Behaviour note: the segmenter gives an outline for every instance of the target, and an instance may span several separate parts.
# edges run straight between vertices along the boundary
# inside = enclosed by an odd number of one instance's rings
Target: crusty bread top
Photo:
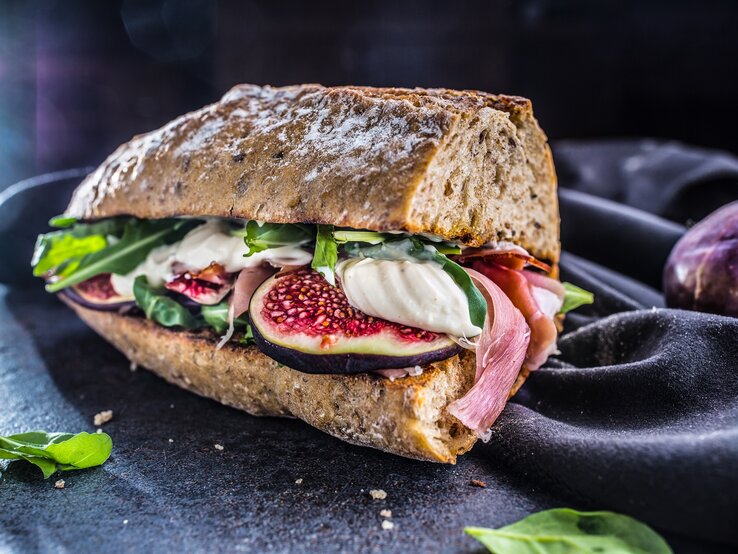
[[[470,91],[351,87],[326,88],[316,84],[277,88],[239,84],[216,103],[176,119],[159,130],[137,136],[117,149],[76,191],[66,213],[85,220],[127,214],[149,219],[179,215],[235,217],[273,222],[316,222],[357,228],[431,233],[473,246],[503,240],[518,243],[538,257],[555,262],[559,254],[559,224],[555,175],[546,139],[533,116],[530,100]]]

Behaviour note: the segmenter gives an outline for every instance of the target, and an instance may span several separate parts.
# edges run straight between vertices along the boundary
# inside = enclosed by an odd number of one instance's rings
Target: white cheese
[[[111,283],[117,293],[127,298],[133,298],[133,284],[137,276],[145,275],[152,286],[160,286],[172,277],[172,266],[176,263],[194,271],[199,271],[214,263],[224,266],[227,272],[236,272],[246,268],[258,266],[266,262],[276,267],[299,266],[311,263],[312,253],[303,249],[298,245],[291,245],[268,249],[254,254],[248,257],[243,256],[249,251],[242,237],[229,235],[226,223],[215,220],[210,220],[192,230],[179,242],[153,249],[142,263],[126,275],[111,275]]]
[[[445,333],[457,337],[472,337],[480,334],[482,330],[471,322],[467,299],[464,293],[451,277],[437,263],[402,260],[359,259],[353,258],[340,261],[336,268],[343,290],[350,304],[369,315],[402,324],[439,333]]]

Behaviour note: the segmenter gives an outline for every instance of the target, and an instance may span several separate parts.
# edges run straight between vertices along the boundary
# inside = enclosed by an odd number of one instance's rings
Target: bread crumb
[[[123,525],[127,525],[129,521],[130,520],[124,519],[123,521]]]
[[[138,365],[136,362],[132,361],[131,362],[129,368],[131,372],[133,372],[137,371],[138,367]]]
[[[173,443],[174,441],[174,439],[170,438],[168,440],[169,443]]]
[[[391,510],[385,509],[384,509],[380,511],[380,516],[384,518],[390,518],[392,517],[392,513]]]
[[[102,434],[102,432],[103,432],[101,428],[99,428],[96,430],[96,434]]]
[[[386,519],[382,521],[381,526],[383,530],[390,530],[394,528],[394,523]]]
[[[486,488],[487,486],[486,482],[479,480],[475,479],[471,479],[469,483],[472,487],[473,486],[481,488]]]
[[[174,403],[170,404],[170,409],[172,409],[176,406],[173,404]]]
[[[216,443],[215,445],[214,443],[214,448],[219,451],[223,451],[224,450],[224,446]]]
[[[301,478],[297,478],[299,479],[295,480],[295,484],[299,485],[303,483],[303,479]]]
[[[387,494],[384,490],[380,489],[373,489],[368,492],[373,500],[382,500],[386,498]]]
[[[65,487],[65,481],[62,479],[60,479],[55,482],[54,487],[57,489],[64,489]]]
[[[106,410],[98,413],[93,417],[93,422],[95,426],[100,426],[112,420],[113,416],[113,410]]]

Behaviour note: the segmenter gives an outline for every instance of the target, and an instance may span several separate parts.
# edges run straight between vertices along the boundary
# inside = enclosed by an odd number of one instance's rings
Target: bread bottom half
[[[469,451],[477,436],[446,411],[448,404],[464,395],[473,384],[475,371],[475,354],[469,351],[440,362],[424,366],[422,375],[391,380],[368,374],[342,375],[310,374],[295,371],[262,354],[256,347],[230,343],[216,351],[217,338],[209,332],[191,332],[170,330],[140,317],[87,309],[62,297],[65,302],[93,329],[135,363],[152,371],[169,382],[200,395],[258,416],[293,416],[346,442],[375,448],[406,457],[429,461],[454,464],[457,456]],[[522,370],[513,388],[511,397],[524,382],[527,372]]]

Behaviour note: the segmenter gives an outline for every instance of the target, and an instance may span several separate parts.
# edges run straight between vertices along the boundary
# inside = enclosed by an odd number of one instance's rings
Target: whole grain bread
[[[475,356],[471,351],[424,367],[422,375],[394,380],[368,374],[346,375],[305,374],[288,368],[266,356],[254,347],[231,342],[216,351],[217,337],[208,332],[172,331],[140,317],[90,310],[61,297],[92,328],[136,364],[149,369],[173,384],[254,415],[296,417],[325,432],[351,443],[372,447],[403,456],[435,462],[455,463],[457,456],[469,450],[476,440],[476,436],[445,410],[447,405],[464,394],[474,384]],[[527,372],[522,371],[511,392],[511,397],[524,382]]]
[[[491,241],[512,241],[524,247],[540,259],[557,263],[559,254],[559,223],[555,176],[550,151],[527,99],[466,90],[301,86],[277,88],[239,84],[216,103],[180,117],[156,131],[140,135],[118,148],[76,191],[66,214],[82,219],[95,219],[124,214],[153,219],[178,215],[234,217],[275,222],[313,222],[376,230],[400,230],[430,233],[476,247]]]

